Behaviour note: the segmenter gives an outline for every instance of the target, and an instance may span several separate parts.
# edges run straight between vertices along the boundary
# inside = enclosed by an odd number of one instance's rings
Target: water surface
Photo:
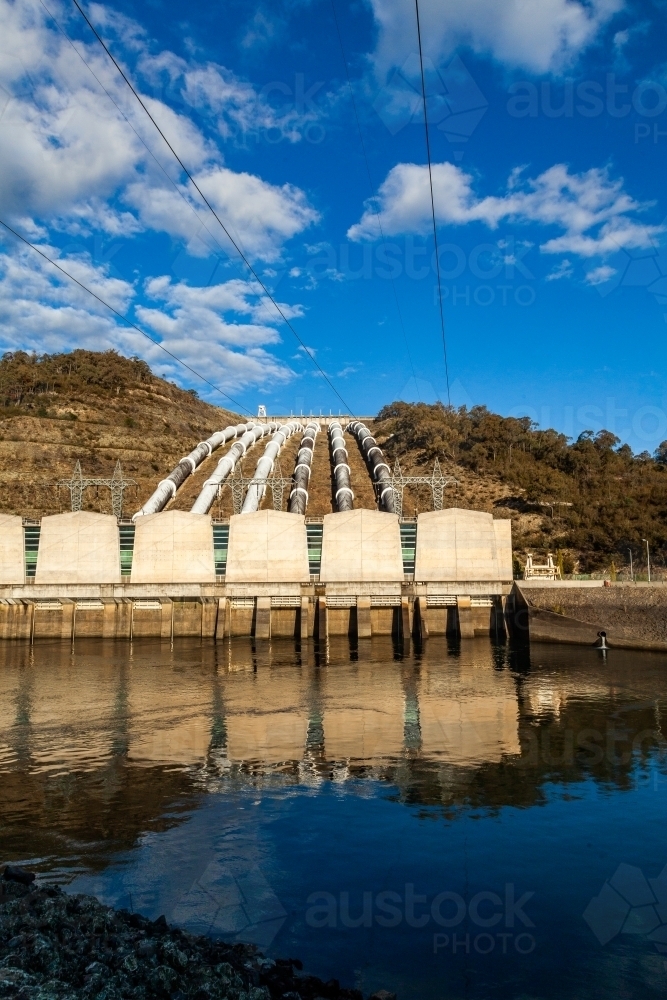
[[[547,646],[514,649],[478,639],[457,645],[433,637],[422,654],[399,656],[389,640],[332,644],[326,658],[288,642],[137,642],[131,646],[99,640],[0,646],[0,859],[37,866],[74,891],[92,892],[110,903],[167,919],[193,931],[255,941],[271,955],[301,957],[308,972],[363,989],[392,988],[400,999],[657,996],[667,988],[667,868],[666,758],[667,658],[661,655]]]

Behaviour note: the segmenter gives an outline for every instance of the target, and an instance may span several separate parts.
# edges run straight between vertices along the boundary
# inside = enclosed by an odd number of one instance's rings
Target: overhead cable
[[[41,5],[83,64],[88,70],[122,117],[132,130],[137,138],[142,144],[155,163],[162,172],[184,203],[193,214],[199,223],[205,230],[222,253],[229,257],[229,253],[205,223],[190,200],[186,196],[181,188],[172,177],[130,120],[112,94],[104,85],[93,69],[75,45],[65,30],[43,0],[39,0]]]
[[[138,332],[175,361],[217,392],[222,395],[240,409],[252,416],[251,411],[202,375],[188,364],[174,354],[116,309],[103,298],[89,288],[47,255],[1,219],[0,223],[4,228],[28,247],[34,251],[55,268],[112,312],[127,325]]]
[[[149,118],[192,185],[214,217],[253,277],[308,357],[348,412],[352,413],[350,408],[306,345],[248,259],[239,244],[233,237],[191,174],[128,77],[86,14],[77,0],[72,0],[98,41]]]
[[[448,403],[451,407],[451,402],[445,328],[441,281],[440,266],[434,200],[429,132],[422,47],[419,11],[419,0],[415,0],[418,42],[420,65],[426,148],[427,153],[431,208],[434,241],[441,331],[445,370]]]

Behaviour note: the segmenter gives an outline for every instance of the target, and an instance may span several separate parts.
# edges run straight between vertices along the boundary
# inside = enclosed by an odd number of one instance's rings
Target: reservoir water
[[[92,892],[106,902],[170,921],[194,932],[257,942],[268,955],[301,958],[307,972],[370,992],[386,987],[403,1000],[453,998],[654,997],[667,990],[667,660],[664,655],[550,646],[514,647],[477,639],[458,644],[432,638],[423,653],[400,656],[390,641],[330,644],[327,657],[289,642],[142,642],[7,643],[0,647],[0,859],[34,867],[74,892]]]

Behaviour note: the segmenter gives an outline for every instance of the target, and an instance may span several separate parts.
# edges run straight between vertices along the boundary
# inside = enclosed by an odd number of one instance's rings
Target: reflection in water
[[[486,996],[491,980],[498,996],[557,995],[563,990],[594,997],[594,980],[614,976],[604,964],[622,954],[627,986],[634,995],[651,995],[657,968],[651,943],[621,934],[616,952],[603,950],[580,918],[588,901],[624,862],[655,875],[667,860],[667,843],[663,845],[666,675],[662,656],[557,647],[510,648],[479,639],[459,645],[433,637],[422,653],[398,658],[390,640],[374,640],[352,651],[342,639],[332,643],[325,663],[309,648],[288,643],[175,641],[174,648],[150,640],[127,645],[89,640],[75,643],[4,644],[0,652],[0,831],[3,859],[34,863],[77,888],[155,916],[161,912],[191,930],[253,939],[276,954],[300,954],[318,975],[339,975],[364,989],[386,984],[389,969],[402,999],[409,997]],[[464,943],[459,954],[432,937],[454,924],[403,919],[396,930],[366,914],[364,900],[385,891],[407,900],[408,885],[428,899],[443,891],[467,901],[480,891],[502,899],[513,884],[531,896],[531,959],[478,953],[469,911],[458,929]],[[309,919],[308,900],[316,892],[330,893],[337,912],[322,925]],[[565,971],[553,935],[566,942],[570,959]],[[443,993],[444,969],[452,989]]]

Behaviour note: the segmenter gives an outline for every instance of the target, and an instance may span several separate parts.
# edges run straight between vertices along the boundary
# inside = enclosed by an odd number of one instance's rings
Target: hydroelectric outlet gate
[[[214,435],[184,458],[130,522],[86,511],[46,516],[37,522],[0,514],[0,638],[36,640],[45,637],[101,636],[111,638],[254,635],[257,639],[285,636],[323,641],[330,635],[348,635],[356,639],[389,633],[403,640],[456,631],[463,639],[503,628],[504,602],[512,587],[511,521],[495,519],[487,513],[456,508],[429,511],[414,518],[400,518],[395,512],[390,470],[367,425],[355,420],[345,431],[356,437],[377,493],[379,509],[356,508],[342,420],[290,420],[236,425]],[[264,436],[269,439],[251,480],[246,483],[242,512],[217,521],[208,514],[219,489],[232,474],[239,459]],[[297,433],[300,443],[286,512],[262,507],[274,464],[286,440]],[[308,490],[314,449],[329,447],[336,510],[319,518],[308,516]],[[190,512],[165,508],[183,483],[217,447],[234,442],[200,492]]]

